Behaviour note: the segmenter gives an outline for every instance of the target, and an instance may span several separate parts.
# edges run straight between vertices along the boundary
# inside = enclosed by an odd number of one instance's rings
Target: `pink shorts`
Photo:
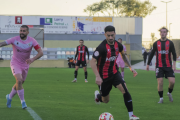
[[[121,64],[119,64],[121,68],[124,68],[125,66],[125,64],[123,60],[120,60],[119,63]]]
[[[11,63],[11,68],[13,76],[14,75],[19,74],[23,75],[22,76],[23,81],[25,81],[26,78],[28,73],[29,67],[22,67],[18,65],[13,65],[15,64],[12,65]]]

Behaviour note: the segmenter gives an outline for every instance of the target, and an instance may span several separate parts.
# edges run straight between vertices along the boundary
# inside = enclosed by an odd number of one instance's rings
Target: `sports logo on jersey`
[[[97,51],[95,51],[94,54],[94,56],[97,56],[95,57],[99,56],[99,52]]]
[[[157,52],[160,54],[169,54],[169,50],[164,51],[166,50],[162,50]]]
[[[157,46],[160,47],[160,45]]]
[[[169,47],[169,44],[167,44],[167,47]]]
[[[117,57],[118,56],[113,56],[109,58],[106,58],[106,61],[115,61]]]
[[[120,51],[118,50],[120,49],[116,48],[116,52]]]
[[[40,25],[52,25],[53,21],[53,19],[51,18],[40,18]]]
[[[32,42],[30,42],[26,44],[24,44],[16,40],[14,41],[14,45],[16,45],[16,46],[21,48],[24,49],[30,48],[32,46]]]
[[[79,53],[84,53],[84,51],[79,51]]]

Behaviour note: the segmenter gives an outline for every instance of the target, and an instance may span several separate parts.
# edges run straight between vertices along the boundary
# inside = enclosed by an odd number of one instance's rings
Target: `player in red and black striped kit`
[[[78,46],[77,47],[75,58],[75,61],[77,56],[77,62],[75,68],[74,76],[75,76],[74,80],[71,82],[77,82],[77,78],[78,70],[81,63],[84,70],[85,74],[84,72],[85,76],[85,82],[89,82],[87,80],[87,66],[86,68],[88,61],[89,63],[89,53],[88,49],[84,44],[84,40],[80,39],[82,40],[79,40],[80,45]],[[88,60],[86,60],[86,52],[88,56]]]
[[[159,30],[160,31],[161,39],[157,40],[153,45],[153,49],[149,57],[147,67],[147,71],[149,70],[149,66],[150,62],[152,59],[155,53],[156,53],[156,76],[158,83],[158,92],[160,97],[160,101],[157,103],[163,103],[163,78],[165,74],[165,78],[168,78],[169,82],[168,95],[170,103],[171,102],[173,102],[173,99],[171,94],[173,90],[175,81],[175,77],[174,72],[176,64],[176,57],[175,48],[173,42],[166,38],[168,31],[165,27],[164,27]],[[171,52],[173,56],[173,65],[172,67]]]
[[[98,90],[95,91],[95,101],[97,104],[101,102],[108,103],[109,101],[109,92],[111,91],[112,87],[113,86],[121,91],[123,95],[125,104],[127,109],[128,110],[130,119],[138,119],[136,120],[140,119],[134,115],[133,114],[133,110],[132,99],[130,93],[129,93],[124,81],[119,71],[118,72],[118,67],[116,63],[116,60],[120,52],[124,61],[129,67],[133,73],[135,77],[137,74],[138,73],[134,70],[132,68],[129,61],[124,53],[122,44],[117,42],[115,39],[115,34],[116,36],[115,29],[113,26],[109,26],[105,27],[105,28],[105,35],[106,39],[97,47],[93,54],[93,57],[90,64],[92,69],[95,74],[96,78],[96,83],[99,87],[100,91],[100,94]],[[97,62],[97,66],[96,64]]]

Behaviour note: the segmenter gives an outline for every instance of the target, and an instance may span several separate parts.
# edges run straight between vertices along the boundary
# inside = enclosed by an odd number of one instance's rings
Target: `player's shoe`
[[[73,80],[72,82],[77,82],[77,80]]]
[[[22,102],[22,109],[26,109],[27,107],[26,103],[24,102]]]
[[[9,94],[6,95],[7,103],[6,104],[8,108],[11,108],[11,103],[12,99],[9,98]]]
[[[167,93],[168,97],[169,97],[169,101],[172,102],[173,102],[172,94],[171,93]]]
[[[163,99],[159,99],[161,100],[157,103],[163,103]]]
[[[133,115],[128,119],[131,120],[139,120],[139,117],[137,117],[134,115]]]
[[[100,104],[100,102],[98,98],[97,97],[98,94],[100,94],[98,90],[96,90],[94,94],[95,96],[95,102],[96,104]]]
[[[85,84],[86,83],[89,81],[85,80]]]

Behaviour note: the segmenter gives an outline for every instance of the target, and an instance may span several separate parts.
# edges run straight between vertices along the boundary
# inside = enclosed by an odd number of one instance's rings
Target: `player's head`
[[[161,38],[164,39],[166,38],[168,31],[169,30],[165,27],[163,27],[159,29]]]
[[[20,29],[20,38],[22,39],[26,39],[26,38],[29,33],[29,27],[26,25],[22,25]]]
[[[83,46],[84,42],[85,41],[81,39],[79,40],[80,46]]]
[[[115,28],[112,26],[106,26],[104,30],[106,39],[108,43],[113,44],[114,42],[116,33],[115,32]]]
[[[119,37],[118,42],[122,44],[122,39],[120,38]]]

